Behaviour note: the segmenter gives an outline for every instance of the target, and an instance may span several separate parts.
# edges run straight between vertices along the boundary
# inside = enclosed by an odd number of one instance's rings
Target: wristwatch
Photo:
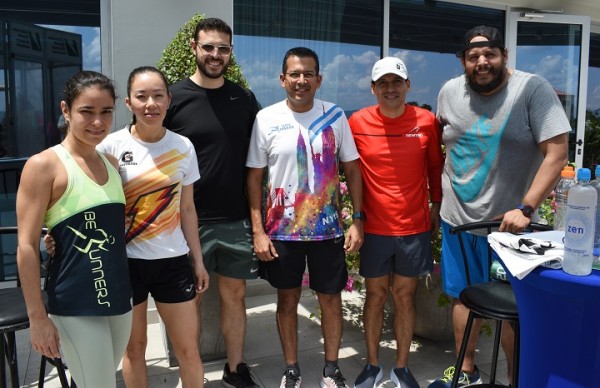
[[[352,219],[359,219],[364,221],[366,218],[366,216],[364,212],[360,211],[352,214]]]
[[[532,217],[535,211],[535,210],[532,206],[520,204],[517,208],[517,209],[521,210],[521,211],[525,217],[530,218]]]

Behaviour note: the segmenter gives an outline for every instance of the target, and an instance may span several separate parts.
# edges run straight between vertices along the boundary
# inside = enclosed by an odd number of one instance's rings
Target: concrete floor
[[[265,388],[278,387],[284,370],[284,362],[275,322],[276,294],[270,293],[247,297],[247,313],[248,321],[245,348],[245,357],[258,383]],[[316,298],[310,290],[304,290],[299,308],[299,360],[303,381],[303,387],[318,387],[323,365],[323,347],[318,316]],[[339,356],[339,366],[351,387],[365,363],[366,352],[360,320],[361,309],[365,293],[344,293],[344,334]],[[452,341],[433,341],[415,337],[412,345],[409,366],[421,387],[426,387],[454,362]],[[147,351],[147,361],[150,387],[181,387],[177,368],[168,365],[162,331],[160,323],[153,323],[148,326],[149,345]],[[21,385],[25,387],[37,386],[40,356],[29,347],[28,330],[22,330],[17,335],[19,365]],[[388,318],[385,325],[380,356],[384,371],[384,382],[381,387],[394,387],[389,378],[390,368],[393,364],[395,342],[389,329],[392,321]],[[492,337],[481,335],[477,358],[479,367],[486,382],[491,358]],[[205,362],[205,376],[208,381],[206,388],[220,387],[224,360]],[[60,387],[60,383],[53,368],[48,366],[45,387]],[[498,369],[498,382],[506,384],[506,364],[502,354]],[[125,387],[120,369],[117,373],[117,387]]]

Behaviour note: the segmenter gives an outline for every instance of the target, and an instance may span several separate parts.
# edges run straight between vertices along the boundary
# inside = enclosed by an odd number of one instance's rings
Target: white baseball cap
[[[384,75],[387,74],[394,74],[399,76],[404,79],[408,79],[408,72],[406,67],[404,63],[401,59],[394,57],[386,57],[376,62],[372,70],[372,81],[376,81]]]

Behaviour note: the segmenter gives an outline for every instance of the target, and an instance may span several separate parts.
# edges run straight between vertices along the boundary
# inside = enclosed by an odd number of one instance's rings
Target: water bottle
[[[595,235],[594,231],[596,219],[597,192],[595,188],[590,185],[591,171],[586,168],[582,168],[577,171],[577,184],[569,189],[568,202],[565,225],[565,230],[563,270],[568,274],[585,276],[590,274],[592,269],[594,239]]]
[[[573,166],[568,165],[563,168],[561,173],[561,177],[555,189],[555,199],[556,205],[554,221],[554,230],[558,230],[565,231],[565,220],[568,195],[569,190],[575,183],[575,172]]]
[[[596,189],[598,197],[598,201],[596,207],[595,235],[594,242],[593,257],[594,255],[593,268],[599,270],[600,270],[600,165],[597,165],[595,171],[595,179],[591,183],[592,187]]]

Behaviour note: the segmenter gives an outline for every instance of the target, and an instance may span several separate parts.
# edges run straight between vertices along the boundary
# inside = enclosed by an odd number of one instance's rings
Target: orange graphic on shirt
[[[182,182],[173,178],[180,167],[181,161],[185,159],[186,155],[173,150],[154,158],[153,167],[124,184],[124,190],[126,198],[126,216],[127,220],[126,231],[126,243],[137,237],[147,241],[162,233],[175,230],[180,222],[179,204],[181,192],[178,188]]]

